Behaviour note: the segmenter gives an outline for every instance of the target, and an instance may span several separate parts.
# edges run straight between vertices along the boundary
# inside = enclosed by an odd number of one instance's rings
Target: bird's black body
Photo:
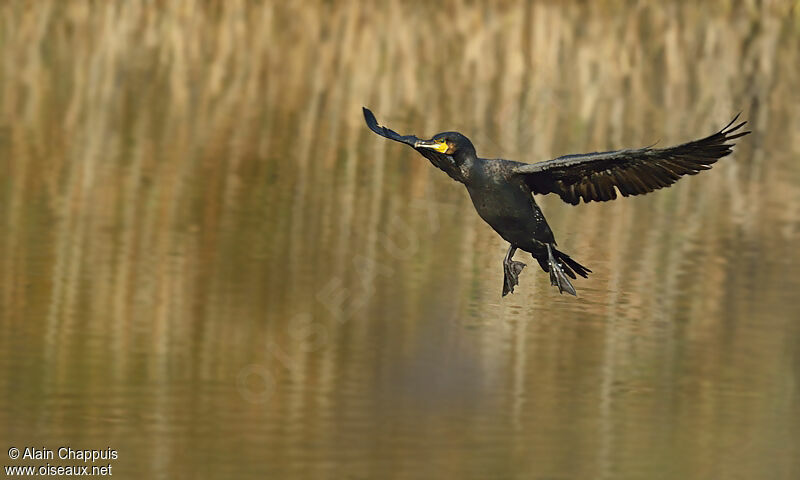
[[[512,291],[525,264],[511,260],[517,248],[530,252],[545,272],[550,272],[551,284],[575,296],[575,290],[568,278],[576,278],[576,274],[586,277],[591,271],[557,249],[553,233],[532,194],[556,193],[568,204],[616,199],[617,191],[624,196],[642,194],[670,185],[684,174],[695,174],[707,168],[719,158],[729,154],[733,145],[724,143],[747,134],[743,132],[733,134],[745,121],[731,128],[736,119],[720,131],[703,139],[665,149],[647,148],[566,156],[543,162],[531,164],[499,159],[479,158],[470,140],[456,131],[437,134],[430,140],[422,140],[414,136],[402,136],[378,124],[372,112],[364,108],[365,121],[372,131],[384,137],[410,145],[453,179],[465,185],[477,212],[510,246],[504,262],[503,296]]]
[[[475,158],[464,183],[477,212],[502,238],[524,250],[531,252],[544,247],[541,243],[555,243],[554,236],[539,207],[535,202],[530,189],[523,179],[513,173],[513,167],[520,164],[504,160],[491,160]]]

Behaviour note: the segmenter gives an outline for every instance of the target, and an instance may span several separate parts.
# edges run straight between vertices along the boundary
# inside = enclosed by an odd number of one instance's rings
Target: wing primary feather
[[[740,110],[734,117],[725,127],[720,130],[720,132],[724,132],[725,131],[733,124],[737,121],[740,116],[742,112]],[[734,130],[740,127],[747,122],[742,122],[741,124],[736,127],[735,127],[731,130]]]

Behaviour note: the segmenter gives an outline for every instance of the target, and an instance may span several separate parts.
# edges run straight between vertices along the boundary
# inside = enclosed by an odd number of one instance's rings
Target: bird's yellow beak
[[[434,150],[440,153],[445,153],[448,151],[449,147],[448,143],[443,140],[438,141],[432,140],[418,140],[413,147],[418,148],[426,148]]]

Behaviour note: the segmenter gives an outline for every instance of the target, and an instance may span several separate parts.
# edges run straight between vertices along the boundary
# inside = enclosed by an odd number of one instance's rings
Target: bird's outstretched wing
[[[414,147],[415,143],[420,140],[417,136],[409,135],[403,136],[392,130],[382,126],[378,125],[377,121],[373,113],[365,107],[362,107],[364,117],[368,127],[375,133],[389,139],[397,141]]]
[[[440,153],[428,148],[416,148],[415,145],[419,138],[413,135],[401,135],[390,129],[379,125],[373,113],[365,107],[362,107],[364,117],[368,127],[375,133],[389,139],[406,144],[412,147],[431,162],[435,166],[447,172],[447,168],[453,165],[454,161],[450,155]]]
[[[522,175],[534,194],[556,193],[567,203],[577,205],[582,198],[584,202],[613,200],[617,198],[616,189],[624,196],[643,194],[671,185],[684,175],[693,175],[707,169],[720,158],[730,154],[734,144],[727,142],[750,133],[749,131],[736,133],[746,122],[732,126],[738,118],[738,114],[725,128],[705,138],[663,149],[646,148],[563,156],[543,162],[520,165],[514,169],[515,174]]]

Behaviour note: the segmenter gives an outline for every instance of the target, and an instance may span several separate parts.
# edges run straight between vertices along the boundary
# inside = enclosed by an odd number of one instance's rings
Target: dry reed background
[[[107,444],[121,450],[120,475],[173,478],[190,473],[222,477],[250,472],[313,477],[445,477],[654,478],[798,478],[800,468],[789,452],[798,445],[798,397],[800,250],[800,8],[798,2],[530,2],[385,2],[367,7],[359,2],[43,1],[3,1],[0,12],[0,222],[0,371],[0,421],[9,443],[68,441]],[[455,128],[471,136],[483,155],[535,161],[566,153],[679,141],[709,132],[742,109],[754,132],[723,165],[655,196],[573,209],[549,198],[542,201],[561,245],[597,273],[577,286],[581,300],[553,296],[542,273],[526,269],[518,295],[500,303],[502,242],[477,218],[463,192],[411,152],[372,136],[362,125],[362,104],[395,130],[424,135]],[[579,386],[586,368],[600,379],[586,402],[564,403],[564,372]],[[422,402],[384,384],[394,368],[435,392]],[[441,360],[420,337],[465,341],[474,357],[449,344],[443,371],[424,362]],[[404,419],[419,415],[447,440],[431,444]],[[349,420],[337,417],[353,401],[367,425],[348,435]],[[635,402],[619,401],[619,385],[643,389]],[[549,446],[527,436],[534,424],[548,430]],[[646,376],[673,380],[689,370],[680,385],[649,385]],[[485,430],[494,421],[509,423],[509,431]],[[476,406],[510,415],[480,417]],[[363,384],[375,387],[377,400],[364,397]],[[634,426],[661,415],[645,432]],[[457,443],[461,437],[474,441],[475,452]],[[776,333],[761,338],[756,326]],[[345,303],[331,300],[338,287]]]

